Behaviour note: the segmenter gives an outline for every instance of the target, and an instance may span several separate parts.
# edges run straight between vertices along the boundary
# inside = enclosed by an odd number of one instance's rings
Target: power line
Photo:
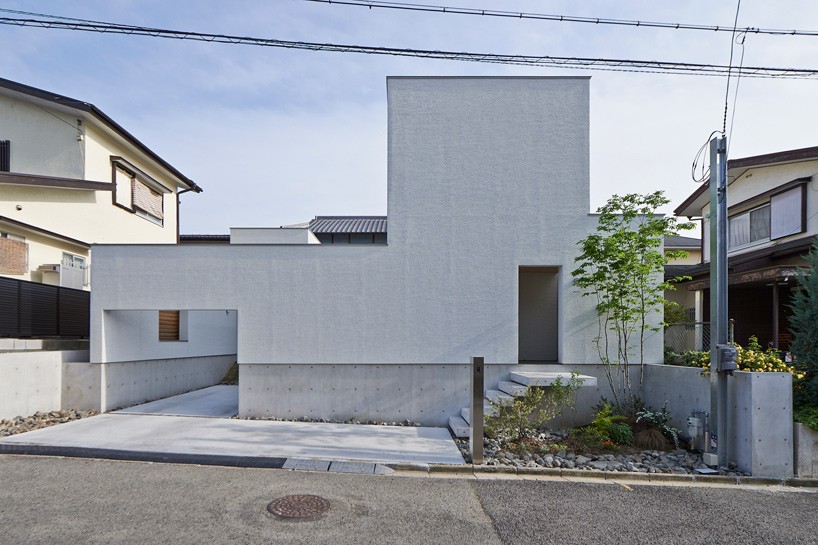
[[[368,0],[304,0],[309,2],[360,7],[394,9],[398,10],[482,16],[506,18],[605,25],[669,29],[678,30],[692,30],[718,32],[733,32],[737,30],[744,33],[790,36],[807,36],[814,37],[818,36],[818,30],[774,29],[766,28],[748,27],[737,29],[731,26],[674,23],[664,22],[574,16],[519,12],[486,9],[440,6],[422,4]]]
[[[722,135],[726,136],[726,130],[728,110],[729,98],[730,79],[732,74],[733,58],[736,30],[741,4],[741,0],[738,0],[731,39],[731,43],[729,61],[729,67],[727,77],[724,108],[723,121]]]
[[[305,50],[397,56],[525,66],[644,72],[686,75],[726,76],[729,72],[755,78],[784,78],[805,79],[818,77],[818,69],[767,67],[742,67],[738,69],[725,65],[664,61],[535,55],[500,54],[397,48],[284,40],[197,32],[88,21],[81,19],[64,20],[0,17],[0,24],[15,26],[143,36],[160,38],[270,47]]]

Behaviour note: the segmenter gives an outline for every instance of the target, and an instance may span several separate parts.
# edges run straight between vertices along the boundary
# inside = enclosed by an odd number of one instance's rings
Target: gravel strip
[[[97,415],[98,411],[69,409],[65,410],[46,412],[37,412],[31,416],[18,416],[11,419],[4,420],[0,420],[0,437],[5,437],[39,429],[84,418]]]
[[[610,472],[662,474],[696,474],[698,469],[710,469],[703,463],[701,454],[680,449],[669,452],[645,450],[638,453],[628,454],[615,453],[595,454],[588,453],[578,454],[564,450],[545,454],[527,453],[522,455],[503,449],[498,440],[485,438],[484,443],[484,466],[509,466],[519,468],[555,468]],[[465,438],[456,438],[456,442],[467,463],[471,462],[469,441]],[[749,476],[731,467],[730,471],[720,470],[718,474],[732,476]],[[555,435],[553,439],[558,440],[561,436]]]

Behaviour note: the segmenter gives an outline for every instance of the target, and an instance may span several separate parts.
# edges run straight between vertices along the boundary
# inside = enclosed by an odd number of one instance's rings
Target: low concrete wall
[[[236,362],[236,354],[185,358],[135,361],[103,364],[91,364],[101,368],[101,410],[106,411],[154,400],[217,384],[224,376],[232,364]]]
[[[728,401],[734,418],[730,424],[733,434],[728,458],[736,463],[740,470],[756,476],[788,477],[793,475],[792,396],[792,376],[788,373],[757,373],[738,371],[728,381]],[[671,423],[685,434],[687,429],[686,419],[694,409],[710,412],[710,377],[703,374],[701,369],[666,365],[647,365],[643,397],[644,404],[659,409],[667,399],[671,416]]]
[[[739,469],[755,476],[788,477],[793,476],[793,448],[792,405],[792,375],[788,373],[735,372],[728,384],[730,403],[732,407],[734,436],[731,446],[731,459],[735,460]]]
[[[408,419],[429,426],[447,426],[449,417],[460,413],[461,408],[469,406],[470,365],[386,364],[364,364],[346,365],[324,364],[269,364],[240,364],[239,416],[246,417],[310,418],[340,420],[348,419],[396,421]],[[612,396],[603,365],[525,365],[487,364],[485,368],[485,389],[496,389],[500,380],[507,380],[510,370],[576,372],[597,377],[598,386],[581,388],[577,398],[577,410],[573,418],[577,425],[589,422],[593,414],[592,408],[605,395],[609,400]],[[631,379],[638,394],[638,367],[634,367]],[[556,425],[570,425],[573,416],[567,413]]]
[[[101,411],[101,369],[99,365],[92,364],[87,361],[65,362],[62,367],[62,374],[61,391],[62,399],[61,406],[65,409],[94,410]]]
[[[808,478],[818,478],[818,432],[811,429],[800,423],[794,423],[793,435],[794,451],[794,472],[796,476]]]
[[[664,403],[668,402],[672,425],[687,434],[687,419],[693,411],[705,411],[709,413],[711,409],[709,376],[702,373],[702,369],[687,367],[657,364],[645,365],[645,381],[642,391],[642,399],[645,405],[656,410],[661,409]]]
[[[62,397],[62,370],[64,364],[81,361],[88,359],[88,350],[66,350],[62,351],[20,351],[0,353],[0,419],[31,415],[38,411],[53,411],[63,408]]]

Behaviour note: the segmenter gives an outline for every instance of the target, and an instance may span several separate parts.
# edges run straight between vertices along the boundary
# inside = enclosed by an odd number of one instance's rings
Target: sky
[[[664,191],[672,202],[661,211],[670,212],[698,187],[690,175],[693,158],[712,132],[722,129],[727,78],[528,67],[220,44],[0,25],[1,77],[93,103],[204,189],[204,193],[182,195],[181,233],[226,234],[230,227],[277,226],[307,221],[316,215],[386,215],[386,77],[406,75],[591,76],[591,205],[594,210],[615,193]],[[617,58],[728,64],[732,35],[720,32],[639,28],[352,7],[295,0],[88,0],[83,2],[0,0],[0,8],[170,29],[314,42],[493,53]],[[731,91],[728,127],[730,157],[735,158],[818,145],[817,80],[755,79],[731,80],[731,90],[738,89],[734,110]],[[732,26],[737,4],[707,0],[680,2],[641,1],[453,0],[427,4],[576,16]],[[744,66],[818,68],[818,37],[748,35],[744,44]],[[818,2],[743,0],[737,26],[818,30]],[[743,48],[736,45],[733,63],[739,62]]]

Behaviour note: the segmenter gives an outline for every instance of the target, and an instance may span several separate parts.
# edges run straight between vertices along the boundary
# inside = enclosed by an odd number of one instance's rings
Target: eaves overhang
[[[0,88],[29,97],[65,108],[85,113],[122,138],[170,173],[180,182],[190,190],[198,193],[202,192],[202,188],[162,158],[123,127],[116,122],[93,104],[68,97],[2,78],[0,78]]]

